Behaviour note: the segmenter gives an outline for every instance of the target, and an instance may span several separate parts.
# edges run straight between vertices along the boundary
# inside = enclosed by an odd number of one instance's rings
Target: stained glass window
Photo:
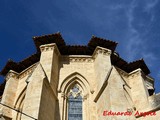
[[[68,120],[82,120],[82,102],[81,91],[79,90],[79,86],[77,85],[75,85],[70,91],[68,99]]]

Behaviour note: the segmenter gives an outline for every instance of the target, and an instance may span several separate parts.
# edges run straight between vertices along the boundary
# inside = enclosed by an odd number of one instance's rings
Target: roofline
[[[141,68],[145,74],[149,74],[150,72],[148,68],[143,59],[129,63],[124,60],[117,55],[115,54],[115,50],[118,43],[113,41],[97,37],[93,36],[91,38],[89,42],[86,46],[74,45],[66,45],[66,44],[62,37],[60,33],[58,31],[58,33],[46,35],[41,36],[33,37],[34,42],[37,49],[37,52],[29,57],[19,62],[15,62],[11,60],[8,61],[5,66],[0,73],[1,75],[5,76],[8,72],[9,70],[13,70],[19,73],[33,64],[39,61],[41,52],[40,51],[40,46],[46,44],[55,43],[57,46],[62,56],[63,55],[92,55],[97,46],[98,46],[109,49],[112,51],[111,58],[111,63],[116,66],[127,72],[132,72],[130,71],[134,70],[138,68]]]

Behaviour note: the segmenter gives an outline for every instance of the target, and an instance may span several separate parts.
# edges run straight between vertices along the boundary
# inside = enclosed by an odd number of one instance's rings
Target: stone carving
[[[70,93],[69,91],[68,96],[72,96],[71,95],[75,98],[78,98],[76,97],[81,96],[82,92],[77,84],[75,84],[75,85],[71,90],[70,88]]]

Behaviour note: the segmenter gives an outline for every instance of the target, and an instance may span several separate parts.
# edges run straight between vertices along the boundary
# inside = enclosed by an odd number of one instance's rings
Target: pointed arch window
[[[85,77],[80,74],[76,72],[66,77],[66,78],[59,87],[59,93],[58,93],[60,105],[60,111],[62,116],[62,120],[88,120],[90,118],[89,105],[89,101],[90,87],[88,82],[85,78]]]
[[[81,93],[82,93],[78,85],[76,83],[70,90],[68,97],[68,120],[82,120],[82,97]]]

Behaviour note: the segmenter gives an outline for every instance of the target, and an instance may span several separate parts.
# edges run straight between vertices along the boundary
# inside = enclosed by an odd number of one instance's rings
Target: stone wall
[[[142,70],[138,69],[129,73],[127,73],[120,69],[115,66],[112,66],[110,57],[111,51],[105,48],[97,47],[94,52],[92,56],[86,55],[64,55],[64,56],[60,54],[56,44],[49,44],[40,46],[41,52],[41,56],[39,62],[20,73],[17,73],[13,71],[9,72],[6,78],[7,81],[2,100],[1,102],[11,107],[16,110],[19,110],[19,112],[15,111],[3,106],[0,106],[2,118],[0,119],[7,119],[11,118],[14,120],[30,120],[34,119],[43,120],[67,120],[67,111],[68,109],[67,96],[72,85],[77,84],[81,87],[83,102],[83,120],[108,120],[112,119],[119,120],[125,120],[144,119],[148,120],[152,119],[156,119],[158,120],[160,98],[160,94],[156,95],[149,96],[145,81],[146,77]],[[128,116],[105,116],[103,111],[124,112],[131,111],[133,114],[137,111],[157,111],[157,116],[153,116],[141,117],[142,116],[135,117],[134,115]]]

